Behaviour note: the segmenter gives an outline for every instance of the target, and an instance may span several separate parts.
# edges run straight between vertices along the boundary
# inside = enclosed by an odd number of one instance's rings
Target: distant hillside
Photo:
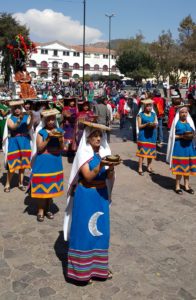
[[[98,48],[108,48],[108,42],[99,42],[92,44],[88,44],[87,46]],[[119,44],[124,41],[126,41],[126,39],[113,39],[115,40],[111,40],[111,49],[115,50],[117,49]]]

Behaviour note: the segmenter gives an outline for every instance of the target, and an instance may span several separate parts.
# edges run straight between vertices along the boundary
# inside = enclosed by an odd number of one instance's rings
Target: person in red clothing
[[[127,114],[128,116],[128,111],[126,111],[127,101],[124,96],[121,96],[120,100],[119,101],[118,108],[118,112],[120,116],[120,129],[123,129],[125,124],[126,118]]]
[[[168,120],[167,127],[169,131],[172,125],[172,123],[176,114],[177,108],[178,108],[177,106],[181,104],[181,98],[179,94],[175,91],[173,91],[173,93],[171,95],[172,105],[169,109],[168,116]]]
[[[158,120],[158,132],[157,141],[161,146],[163,143],[163,119],[165,112],[165,99],[161,97],[161,94],[159,90],[155,90],[153,94],[154,94],[154,97],[152,99],[154,102],[154,104]]]

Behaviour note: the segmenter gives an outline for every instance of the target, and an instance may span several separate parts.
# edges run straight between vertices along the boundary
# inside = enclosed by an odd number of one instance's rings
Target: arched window
[[[55,61],[53,62],[52,63],[52,67],[54,68],[58,68],[58,63],[59,62]]]
[[[48,74],[44,72],[43,71],[40,75],[41,78],[48,78]]]
[[[111,71],[116,72],[116,66],[114,64],[111,69]]]
[[[64,73],[63,75],[63,79],[69,79],[70,76],[68,75],[70,74]]]
[[[48,63],[46,61],[42,61],[40,64],[41,67],[43,68],[47,68],[48,67]]]
[[[90,70],[90,65],[89,64],[85,64],[84,67],[85,70]]]
[[[29,63],[29,67],[36,67],[37,64],[35,60],[30,60]]]
[[[103,66],[103,71],[108,71],[108,66],[106,65]]]
[[[33,78],[36,78],[36,73],[34,72],[30,72],[30,76]]]
[[[77,79],[75,78],[79,78],[79,75],[78,74],[74,74],[73,77],[73,78]]]
[[[97,63],[95,66],[94,64],[94,69],[95,71],[99,71],[99,65]]]
[[[74,69],[79,69],[80,67],[78,63],[74,63],[73,68]]]
[[[69,69],[69,63],[65,62],[63,64],[63,68],[65,69]]]

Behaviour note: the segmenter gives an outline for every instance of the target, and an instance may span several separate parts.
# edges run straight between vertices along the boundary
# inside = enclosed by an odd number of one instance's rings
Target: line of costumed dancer
[[[110,233],[109,216],[109,211],[111,192],[114,181],[114,166],[119,164],[119,162],[114,163],[105,160],[104,158],[112,153],[107,142],[106,131],[110,129],[106,126],[93,123],[89,123],[85,129],[76,154],[73,164],[69,181],[67,205],[64,222],[64,235],[65,241],[69,241],[67,277],[73,280],[91,283],[94,278],[100,278],[105,279],[112,278],[112,274],[108,266],[108,253]]]

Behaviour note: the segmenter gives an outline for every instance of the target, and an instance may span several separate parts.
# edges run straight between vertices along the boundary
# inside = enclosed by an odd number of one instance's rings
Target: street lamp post
[[[84,91],[85,83],[84,79],[85,73],[85,46],[86,40],[85,42],[86,36],[86,0],[83,0],[83,81],[82,96],[82,100],[84,100]]]
[[[113,12],[111,15],[107,14],[104,15],[109,19],[109,75],[110,77],[111,69],[111,21],[112,17],[116,16],[115,15]]]

